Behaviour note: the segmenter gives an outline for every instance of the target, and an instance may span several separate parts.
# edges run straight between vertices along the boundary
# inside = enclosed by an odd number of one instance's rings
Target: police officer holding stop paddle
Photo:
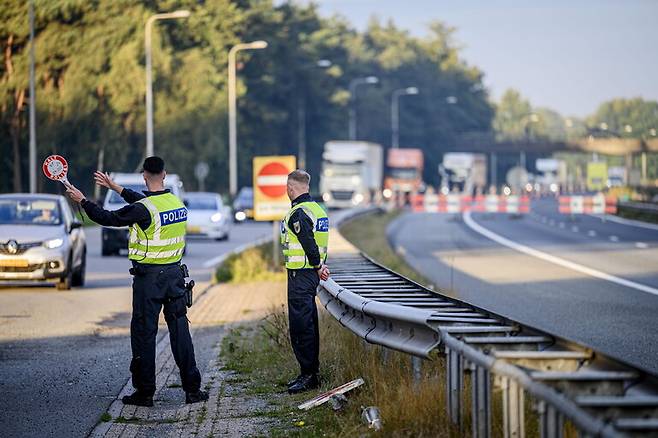
[[[94,176],[96,183],[117,192],[129,205],[115,211],[108,211],[87,200],[83,194],[72,185],[66,191],[72,200],[80,203],[91,220],[103,226],[130,226],[129,255],[132,265],[130,272],[133,276],[133,308],[131,324],[131,336],[132,358],[130,369],[135,392],[122,398],[124,404],[143,406],[153,406],[153,397],[156,388],[155,369],[156,338],[160,311],[164,308],[165,319],[168,326],[173,356],[179,368],[182,386],[186,394],[185,403],[195,403],[209,399],[207,392],[200,390],[201,376],[196,364],[193,344],[186,315],[193,282],[186,284],[187,268],[180,263],[185,246],[187,210],[181,200],[164,188],[165,164],[161,157],[147,157],[143,164],[143,176],[148,190],[142,194],[118,185],[106,173],[96,172]]]

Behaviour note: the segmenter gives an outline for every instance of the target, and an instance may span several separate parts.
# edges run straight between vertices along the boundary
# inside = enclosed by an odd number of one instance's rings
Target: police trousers
[[[319,277],[315,269],[301,269],[299,270],[288,270],[288,307],[290,338],[294,354],[300,366],[301,374],[313,374],[319,371],[319,333],[318,314],[315,301],[316,291],[319,284]]]
[[[187,392],[195,392],[200,389],[201,377],[196,364],[193,344],[190,333],[184,294],[184,276],[178,263],[168,265],[139,265],[133,278],[133,308],[131,324],[131,338],[132,360],[130,366],[133,387],[141,393],[152,396],[156,390],[155,367],[156,339],[160,312],[164,308],[164,315],[168,328],[172,353],[179,370],[183,389]]]

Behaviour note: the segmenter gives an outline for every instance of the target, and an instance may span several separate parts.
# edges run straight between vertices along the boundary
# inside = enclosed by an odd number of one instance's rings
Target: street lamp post
[[[29,4],[30,49],[29,56],[29,165],[30,169],[29,176],[29,189],[30,193],[36,193],[36,129],[35,86],[35,67],[34,44],[34,1],[32,0]]]
[[[253,41],[255,42],[237,44],[230,49],[228,56],[228,74],[229,138],[229,192],[233,198],[237,193],[238,178],[237,171],[237,118],[236,95],[236,56],[238,51],[245,50],[265,49],[268,44],[266,41]]]
[[[154,155],[153,132],[153,108],[152,85],[152,51],[151,44],[152,26],[154,22],[158,20],[171,19],[186,18],[190,16],[190,11],[186,10],[179,10],[172,12],[152,15],[147,21],[145,25],[145,45],[146,67],[146,129],[147,140],[146,149],[146,157]]]
[[[301,91],[302,96],[299,97],[298,108],[298,160],[299,158],[298,166],[301,170],[306,168],[306,97],[303,91]],[[332,66],[332,62],[327,59],[319,59],[313,66],[324,69],[328,68]]]
[[[406,88],[394,90],[392,94],[391,105],[391,117],[392,131],[391,148],[399,148],[399,100],[400,96],[407,95],[416,95],[420,92],[417,87],[408,87]]]
[[[531,113],[523,117],[524,129],[524,133],[526,138],[526,142],[529,142],[530,136],[529,123],[534,123],[539,122],[539,116],[535,113]],[[526,168],[526,154],[524,149],[519,152],[519,156],[520,166],[525,170]]]
[[[349,140],[356,140],[357,135],[356,104],[356,90],[358,86],[363,85],[373,85],[378,83],[379,79],[375,76],[366,76],[368,77],[357,78],[352,80],[349,85],[350,98],[349,119]]]

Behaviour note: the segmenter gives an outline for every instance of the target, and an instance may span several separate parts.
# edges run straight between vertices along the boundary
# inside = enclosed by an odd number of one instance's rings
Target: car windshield
[[[137,192],[141,194],[143,191],[148,190],[144,184],[127,184],[122,187],[132,190]],[[125,202],[121,196],[116,192],[112,190],[108,202],[112,204],[120,204]]]
[[[221,206],[221,202],[218,202],[217,197],[213,196],[194,196],[185,198],[186,204],[188,209],[193,210],[218,210]]]
[[[125,202],[121,196],[117,192],[111,191],[110,196],[108,203],[113,204],[125,204]],[[143,184],[126,184],[122,187],[135,191],[140,194],[147,190],[147,187]],[[165,188],[173,191],[171,186],[166,186]]]
[[[253,189],[249,187],[250,188],[244,187],[246,188],[241,189],[236,198],[235,203],[236,205],[249,206],[253,205]]]
[[[0,199],[0,224],[5,225],[11,224],[14,225],[60,225],[62,222],[62,218],[59,204],[56,200],[48,199]]]

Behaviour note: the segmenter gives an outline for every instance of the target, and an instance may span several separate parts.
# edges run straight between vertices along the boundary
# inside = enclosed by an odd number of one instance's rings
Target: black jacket
[[[100,225],[105,226],[117,227],[130,226],[137,223],[142,230],[146,230],[151,224],[151,216],[147,208],[143,205],[137,202],[145,197],[158,195],[170,192],[169,189],[153,192],[146,191],[142,194],[125,187],[119,195],[129,204],[115,211],[109,211],[86,199],[82,201],[81,205],[90,219]]]
[[[321,265],[321,259],[318,247],[314,237],[314,227],[313,222],[303,209],[300,208],[293,212],[288,222],[288,227],[297,237],[311,265],[310,267],[317,268]],[[303,202],[313,202],[312,198],[307,192],[297,197],[292,203],[292,207]],[[295,231],[298,227],[299,232]],[[296,222],[299,225],[295,226]]]

